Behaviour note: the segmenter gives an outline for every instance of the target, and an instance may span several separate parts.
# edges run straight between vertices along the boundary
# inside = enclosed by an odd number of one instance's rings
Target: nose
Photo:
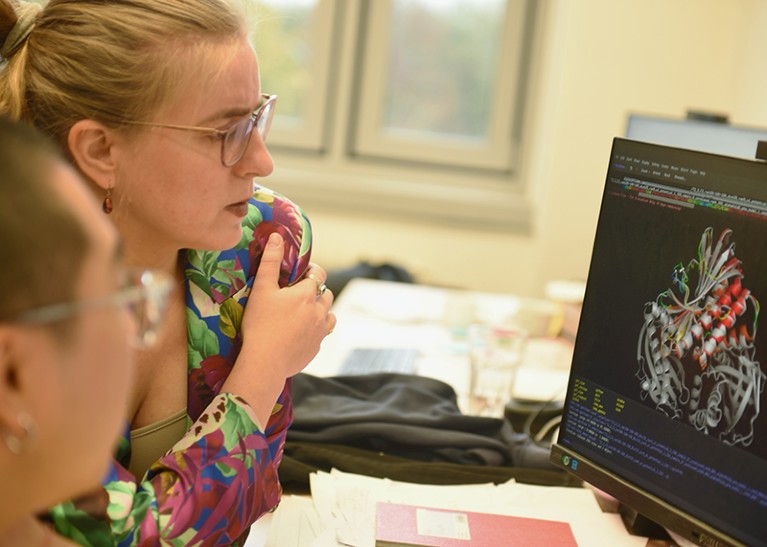
[[[241,159],[232,167],[237,175],[244,178],[261,177],[265,177],[269,175],[273,172],[274,166],[273,160],[263,140],[257,131],[253,131],[250,141]]]

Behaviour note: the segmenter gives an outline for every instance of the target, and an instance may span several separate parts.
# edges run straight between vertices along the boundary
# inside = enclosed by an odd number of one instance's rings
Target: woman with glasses
[[[116,230],[99,212],[96,201],[76,174],[35,131],[0,117],[0,298],[0,528],[0,545],[53,545],[56,540],[49,528],[31,515],[53,504],[93,489],[103,477],[122,424],[133,371],[130,361],[129,336],[148,342],[159,321],[168,285],[153,272],[139,272],[126,278],[121,266],[121,251]],[[136,322],[130,322],[130,311],[143,310]],[[50,283],[50,271],[56,271],[56,283]]]
[[[297,206],[264,188],[254,188],[254,178],[269,176],[274,166],[264,143],[277,98],[262,91],[256,56],[247,38],[243,14],[227,0],[52,0],[41,10],[37,4],[0,0],[0,55],[8,61],[0,71],[0,110],[31,122],[58,141],[89,184],[122,237],[127,264],[166,272],[181,290],[169,301],[166,320],[152,348],[137,352],[137,379],[127,407],[130,432],[123,438],[101,493],[52,508],[50,515],[59,533],[87,545],[242,545],[250,525],[279,502],[278,467],[291,417],[290,378],[306,366],[335,325],[323,269],[308,263],[311,238],[308,221]]]

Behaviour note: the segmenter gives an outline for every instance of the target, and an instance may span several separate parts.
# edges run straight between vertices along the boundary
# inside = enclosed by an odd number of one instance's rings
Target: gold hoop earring
[[[20,412],[17,417],[17,422],[25,434],[20,438],[13,434],[5,430],[2,431],[2,437],[5,444],[9,451],[15,455],[20,455],[23,451],[25,442],[34,439],[36,432],[36,427],[31,417],[25,412]]]
[[[102,209],[105,214],[110,214],[113,210],[113,203],[111,195],[112,191],[111,188],[107,188],[105,198],[102,204]]]

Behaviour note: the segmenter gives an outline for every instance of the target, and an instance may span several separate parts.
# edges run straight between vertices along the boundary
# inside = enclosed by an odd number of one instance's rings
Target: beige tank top
[[[183,436],[187,429],[187,417],[185,408],[159,421],[130,431],[131,449],[131,459],[128,470],[140,481],[150,466],[168,452]]]

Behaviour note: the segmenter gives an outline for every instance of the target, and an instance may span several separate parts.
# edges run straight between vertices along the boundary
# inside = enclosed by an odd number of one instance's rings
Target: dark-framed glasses
[[[141,348],[149,347],[156,341],[169,296],[173,286],[171,277],[159,271],[151,270],[126,269],[123,287],[109,295],[50,305],[23,311],[16,318],[16,322],[30,324],[47,324],[56,322],[91,309],[96,309],[114,306],[123,306],[130,314],[135,326],[134,345]]]
[[[124,120],[120,123],[137,125],[207,133],[216,137],[221,140],[221,162],[226,167],[230,167],[236,164],[242,157],[250,141],[254,128],[259,134],[262,140],[266,139],[271,126],[277,95],[261,94],[262,103],[251,113],[223,129],[193,126]]]

